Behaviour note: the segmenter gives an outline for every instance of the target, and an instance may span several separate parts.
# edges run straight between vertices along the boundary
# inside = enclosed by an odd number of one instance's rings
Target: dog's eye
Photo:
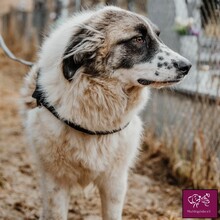
[[[135,37],[134,40],[135,42],[139,44],[143,44],[145,41],[145,39],[141,36],[137,36],[139,37]]]

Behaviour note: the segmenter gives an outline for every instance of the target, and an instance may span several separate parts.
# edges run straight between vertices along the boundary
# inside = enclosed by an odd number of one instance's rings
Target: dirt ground
[[[20,64],[17,64],[12,61],[8,61],[0,56],[0,220],[33,220],[38,219],[41,207],[41,201],[39,189],[38,175],[33,161],[23,134],[23,130],[18,110],[19,92],[24,74],[29,70]],[[174,179],[168,175],[166,161],[161,159],[157,154],[149,154],[147,150],[143,147],[139,162],[134,170],[130,173],[129,186],[123,213],[123,220],[140,220],[181,219],[181,189],[176,186]],[[97,190],[85,194],[81,192],[77,194],[72,195],[69,210],[69,220],[85,220],[100,219],[100,202]]]

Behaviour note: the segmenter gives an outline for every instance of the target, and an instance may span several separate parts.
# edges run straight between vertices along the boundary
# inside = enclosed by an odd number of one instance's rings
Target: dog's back
[[[36,87],[36,83],[38,71],[38,69],[36,65],[34,65],[27,75],[26,75],[23,86],[21,90],[21,94],[20,109],[21,114],[23,118],[23,121],[26,121],[27,117],[27,111],[34,108],[38,106],[37,105],[36,101],[32,96],[33,93]]]

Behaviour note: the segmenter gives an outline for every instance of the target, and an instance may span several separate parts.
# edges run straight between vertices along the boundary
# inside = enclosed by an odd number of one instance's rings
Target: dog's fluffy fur
[[[145,105],[149,96],[149,91],[146,85],[160,87],[180,80],[189,71],[184,71],[177,65],[179,61],[189,66],[188,61],[164,45],[158,37],[158,28],[144,17],[115,7],[104,7],[103,9],[82,12],[67,21],[51,33],[44,43],[39,56],[39,60],[26,77],[24,86],[22,90],[22,112],[25,124],[26,135],[37,159],[38,166],[42,175],[43,212],[40,219],[47,220],[67,219],[68,201],[70,188],[79,186],[84,187],[91,183],[95,184],[99,189],[102,205],[102,215],[104,220],[120,220],[127,186],[127,179],[129,168],[133,166],[138,153],[142,131],[142,123],[138,114]],[[128,126],[117,133],[106,135],[89,135],[76,130],[68,126],[59,120],[44,107],[37,107],[36,102],[32,97],[37,82],[44,93],[48,103],[53,106],[62,118],[78,124],[82,127],[94,131],[110,131],[123,127],[129,122]]]

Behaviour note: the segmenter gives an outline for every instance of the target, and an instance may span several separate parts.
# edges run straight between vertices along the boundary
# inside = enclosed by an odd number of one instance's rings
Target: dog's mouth
[[[162,81],[154,81],[143,79],[139,79],[137,80],[139,84],[147,86],[148,85],[159,86],[163,86],[170,85],[176,83],[177,83],[181,80],[179,79],[174,80]]]

